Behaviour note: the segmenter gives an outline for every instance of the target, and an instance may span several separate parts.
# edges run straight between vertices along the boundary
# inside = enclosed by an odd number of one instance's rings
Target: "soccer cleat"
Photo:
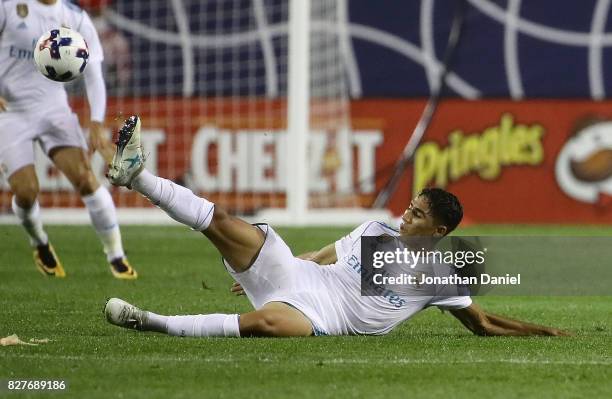
[[[53,276],[58,278],[62,278],[66,276],[65,272],[60,261],[55,252],[53,246],[49,243],[37,246],[33,252],[33,256],[36,266],[41,273],[48,276]]]
[[[124,256],[119,258],[113,259],[110,263],[110,268],[112,273],[114,277],[118,279],[131,280],[137,279],[138,275],[136,271],[131,266],[128,261]]]
[[[143,326],[147,322],[148,316],[148,312],[142,310],[118,298],[110,298],[106,303],[104,310],[104,313],[108,322],[115,325],[125,328],[137,330],[143,330]]]
[[[140,138],[140,127],[141,125],[139,116],[132,116],[125,120],[123,127],[119,130],[119,135],[116,143],[117,148],[108,172],[108,178],[113,185],[131,187],[131,181],[144,169],[144,158]]]

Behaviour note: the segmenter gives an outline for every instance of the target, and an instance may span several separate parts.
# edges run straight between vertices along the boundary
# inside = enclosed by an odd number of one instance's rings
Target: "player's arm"
[[[328,245],[317,251],[310,252],[299,255],[298,254],[298,258],[312,261],[320,265],[328,265],[333,264],[337,262],[337,256],[336,252],[335,243],[333,243]]]
[[[553,328],[524,322],[485,312],[477,304],[473,303],[466,308],[450,310],[451,314],[459,320],[462,324],[476,335],[483,336],[528,336],[532,335],[549,336],[567,336],[571,334],[555,328]]]
[[[298,258],[312,261],[320,265],[328,265],[335,264],[336,262],[350,251],[355,241],[360,239],[364,235],[364,231],[370,226],[377,223],[372,221],[368,221],[363,223],[349,234],[341,238],[337,241],[328,245],[317,251],[305,253],[298,256]]]
[[[107,94],[102,70],[103,52],[101,44],[97,33],[88,15],[84,13],[83,18],[78,30],[83,36],[88,44],[89,50],[89,61],[84,73],[84,79],[88,101],[90,109],[90,121],[89,132],[90,148],[95,151],[99,152],[107,163],[111,162],[115,149],[108,136],[104,128],[104,124],[107,102]]]
[[[102,71],[102,66],[100,61],[92,61],[87,67],[84,73],[84,77],[88,101],[91,111],[89,133],[90,145],[91,149],[99,152],[107,163],[111,163],[114,152],[114,148],[107,135],[103,123],[105,115],[106,105],[106,91]]]

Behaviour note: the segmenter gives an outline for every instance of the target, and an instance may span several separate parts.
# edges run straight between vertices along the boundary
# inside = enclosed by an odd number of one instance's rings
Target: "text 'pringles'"
[[[487,128],[482,132],[467,134],[458,129],[451,132],[448,137],[448,144],[443,147],[434,142],[426,142],[420,145],[415,154],[414,165],[413,193],[419,193],[425,186],[432,185],[443,188],[448,184],[472,173],[477,173],[482,179],[493,180],[499,176],[503,167],[515,165],[528,165],[532,166],[541,164],[544,157],[542,139],[545,132],[543,126],[538,124],[528,125],[514,123],[514,117],[507,113],[502,115],[498,125]]]

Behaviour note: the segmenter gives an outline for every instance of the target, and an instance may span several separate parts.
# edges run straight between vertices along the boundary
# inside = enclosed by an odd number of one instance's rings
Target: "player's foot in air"
[[[128,262],[127,258],[123,257],[113,259],[110,263],[110,268],[112,273],[114,277],[118,279],[131,280],[137,279],[138,275],[135,269]]]
[[[33,252],[33,256],[36,266],[41,273],[48,276],[52,276],[62,278],[66,275],[61,263],[54,250],[53,246],[49,243],[37,246]]]
[[[104,313],[108,322],[114,325],[130,329],[138,330],[142,330],[144,325],[147,321],[148,316],[148,312],[144,311],[129,303],[118,298],[110,298],[107,302],[104,309]]]
[[[129,188],[134,177],[135,177],[144,169],[144,158],[140,138],[140,127],[141,125],[139,116],[130,116],[125,122],[119,132],[119,136],[116,143],[117,148],[108,173],[108,177],[111,183],[118,186],[125,186]]]

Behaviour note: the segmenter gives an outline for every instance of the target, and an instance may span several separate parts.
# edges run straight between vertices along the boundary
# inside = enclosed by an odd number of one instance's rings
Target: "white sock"
[[[34,203],[30,209],[21,208],[16,202],[15,195],[12,198],[12,210],[19,219],[22,225],[30,238],[30,242],[32,246],[44,245],[48,243],[48,237],[43,228],[39,204],[37,200]]]
[[[108,261],[125,256],[122,244],[121,236],[117,219],[116,210],[111,196],[108,190],[101,185],[95,192],[90,195],[81,197],[89,213],[94,228],[102,244]]]
[[[167,324],[169,316],[160,315],[155,313],[146,311],[147,316],[145,319],[146,321],[144,325],[142,326],[144,330],[149,331],[154,331],[167,334],[168,331]]]
[[[188,226],[197,231],[202,231],[208,228],[212,219],[214,211],[214,204],[201,197],[196,196],[191,190],[174,183],[169,180],[156,176],[144,169],[132,182],[132,188],[146,197],[155,205],[166,212],[170,217],[179,222]]]
[[[210,314],[206,315],[169,316],[166,323],[168,335],[187,337],[240,337],[239,326],[239,316],[236,314]]]

